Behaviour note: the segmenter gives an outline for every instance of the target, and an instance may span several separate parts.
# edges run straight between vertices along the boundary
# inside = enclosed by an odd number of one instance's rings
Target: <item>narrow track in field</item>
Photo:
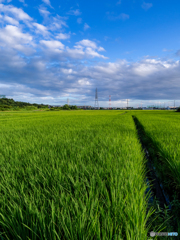
[[[150,188],[151,194],[152,192],[152,196],[153,200],[156,196],[157,201],[158,200],[160,208],[165,209],[165,206],[169,206],[169,209],[171,209],[171,206],[169,202],[168,197],[165,193],[162,184],[157,176],[156,170],[154,166],[151,158],[148,152],[147,148],[142,139],[142,137],[139,126],[138,125],[138,119],[134,116],[132,116],[135,123],[136,128],[138,133],[139,139],[145,154],[145,158],[147,159],[147,170],[148,168],[147,177],[147,182],[150,182],[152,186]]]

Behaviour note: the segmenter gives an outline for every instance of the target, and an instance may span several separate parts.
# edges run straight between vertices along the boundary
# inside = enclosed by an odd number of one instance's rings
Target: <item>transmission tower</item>
[[[111,95],[109,95],[109,109],[111,109]]]
[[[128,98],[127,100],[127,110],[128,108]]]
[[[97,89],[96,87],[95,98],[95,107],[94,105],[95,109],[97,107],[99,109],[98,96]]]
[[[69,97],[67,100],[67,105],[69,105]]]

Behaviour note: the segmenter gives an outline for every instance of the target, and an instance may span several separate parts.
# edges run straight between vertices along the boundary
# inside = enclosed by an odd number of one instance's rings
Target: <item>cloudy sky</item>
[[[0,0],[0,93],[17,101],[21,101],[60,105],[66,104],[69,97],[69,104],[94,106],[96,86],[98,90],[98,97],[100,106],[109,107],[109,95],[111,95],[111,107],[126,106],[126,99],[129,99],[129,106],[138,106],[158,105],[173,105],[176,99],[176,105],[180,106],[180,10],[180,0],[166,0],[97,0],[67,0],[63,1],[47,0]]]

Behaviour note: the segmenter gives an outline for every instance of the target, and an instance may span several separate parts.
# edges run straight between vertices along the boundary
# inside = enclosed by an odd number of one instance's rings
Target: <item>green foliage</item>
[[[0,111],[4,111],[13,110],[17,111],[22,110],[30,110],[41,109],[45,109],[49,106],[48,105],[38,104],[33,103],[35,104],[26,103],[26,102],[15,101],[12,99],[4,98],[0,98]]]
[[[70,109],[74,110],[78,110],[77,106],[75,104],[74,106],[70,106]]]
[[[59,111],[63,109],[60,107],[52,107],[51,106],[50,111]]]
[[[180,107],[178,107],[177,110],[177,112],[180,112]]]
[[[78,110],[77,106],[76,105],[72,106],[74,105],[70,106],[67,104],[66,104],[62,107],[52,107],[51,106],[50,111],[54,111],[67,110]]]
[[[179,137],[180,125],[179,127],[180,116],[175,112],[167,111],[159,110],[161,111],[155,110],[157,111],[151,111],[135,112],[133,113],[137,118],[145,134],[146,145],[148,149],[150,155],[153,160],[153,163],[158,175],[158,177],[161,181],[165,190],[169,197],[172,209],[170,214],[172,218],[171,224],[177,232],[180,232],[180,207],[178,203],[180,198],[180,142]]]
[[[129,113],[124,114],[120,111],[75,111],[16,113],[0,113],[1,124],[0,145],[0,177],[1,181],[0,188],[1,195],[0,202],[0,231],[3,239],[25,239],[38,240],[43,239],[47,240],[70,239],[117,239],[136,240],[147,239],[149,229],[146,224],[152,213],[152,208],[148,210],[148,196],[144,196],[147,188],[145,180],[145,162],[133,120]]]
[[[70,108],[68,104],[66,104],[63,106],[63,110],[70,110]]]

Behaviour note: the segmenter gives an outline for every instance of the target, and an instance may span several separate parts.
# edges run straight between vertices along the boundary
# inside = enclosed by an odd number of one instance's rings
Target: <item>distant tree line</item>
[[[70,106],[67,104],[63,105],[65,106],[59,107],[51,107],[50,110],[53,111],[66,110],[78,110],[77,106],[76,105],[72,105]]]
[[[0,98],[0,111],[7,111],[16,110],[14,111],[23,110],[32,110],[41,109],[54,111],[61,110],[78,110],[77,106],[70,106],[67,104],[66,104],[62,107],[51,107],[49,110],[49,105],[42,104],[38,104],[34,103],[32,104],[25,102],[18,101],[14,101],[13,99],[4,98]]]
[[[26,103],[28,102],[15,101],[12,99],[4,98],[0,98],[0,111],[15,110],[19,110],[23,109],[26,110],[41,109],[48,108],[48,105],[40,104],[32,103],[34,104]]]

